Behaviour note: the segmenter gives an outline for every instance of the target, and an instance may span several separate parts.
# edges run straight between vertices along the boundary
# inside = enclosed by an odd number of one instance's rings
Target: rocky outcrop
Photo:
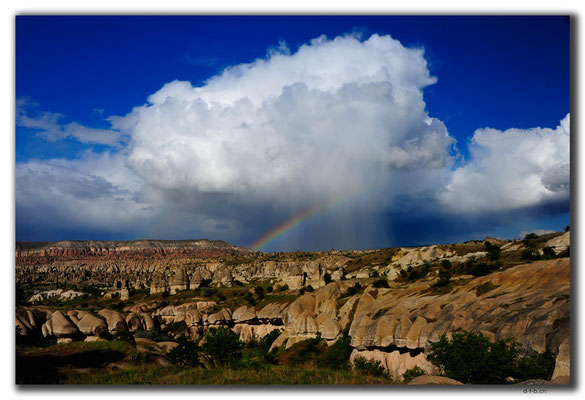
[[[545,246],[553,248],[556,254],[559,254],[566,250],[570,245],[570,231],[568,231],[563,234],[555,237],[551,239],[546,242]]]
[[[453,379],[447,377],[441,376],[426,375],[422,375],[414,378],[407,384],[412,385],[463,385],[463,383]]]

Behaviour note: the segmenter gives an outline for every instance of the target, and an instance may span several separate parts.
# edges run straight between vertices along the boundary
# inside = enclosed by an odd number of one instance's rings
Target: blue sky
[[[387,83],[394,93],[386,106],[397,112],[389,121],[382,110],[370,118],[364,134],[394,149],[378,159],[383,171],[364,193],[346,204],[346,210],[330,210],[309,219],[271,243],[264,250],[391,246],[468,239],[488,234],[511,237],[530,230],[558,230],[568,223],[568,146],[559,126],[570,111],[569,17],[447,17],[443,16],[229,17],[91,17],[20,16],[16,18],[16,88],[17,110],[16,145],[16,240],[114,239],[210,237],[245,246],[291,217],[328,200],[327,195],[342,195],[342,186],[325,174],[307,180],[282,166],[326,170],[334,163],[342,171],[360,171],[371,176],[368,157],[347,161],[357,130],[342,132],[332,125],[322,128],[343,135],[336,161],[321,165],[327,139],[340,137],[318,133],[298,139],[295,132],[263,151],[280,175],[258,179],[267,166],[248,167],[244,159],[292,124],[284,116],[295,115],[311,127],[333,118],[328,112],[347,96],[381,105],[363,85],[365,79],[381,90]],[[254,72],[239,71],[235,78],[242,88],[237,95],[246,97],[245,88],[271,86],[271,93],[256,93],[260,105],[238,111],[270,113],[271,132],[251,135],[267,135],[245,154],[234,149],[223,165],[218,153],[211,160],[218,163],[216,169],[199,167],[174,180],[180,173],[167,174],[191,158],[200,162],[219,148],[209,140],[223,114],[196,114],[185,124],[172,125],[178,118],[159,121],[146,113],[184,112],[148,98],[155,93],[191,102],[193,88],[204,87],[207,98],[229,98],[233,107],[234,88],[223,85],[208,86],[210,78],[222,76],[224,69],[248,63]],[[284,86],[270,81],[279,66],[278,55],[285,58],[284,65],[312,65],[310,57],[340,56],[339,61],[323,59],[346,68],[369,65],[369,57],[383,57],[393,38],[401,46],[379,66],[381,71],[390,70],[385,78],[317,76],[336,85],[335,93],[317,84],[311,71]],[[308,92],[309,99],[330,94],[331,105],[316,116],[287,100],[285,88],[297,82],[321,92]],[[302,159],[281,149],[293,143],[322,156]],[[324,34],[332,44],[315,43],[305,59],[296,50]],[[499,179],[492,192],[503,191],[488,201],[480,190],[495,179]],[[396,95],[396,87],[409,86],[408,105]],[[288,189],[297,182],[295,195],[280,199],[284,180]],[[428,132],[419,132],[426,115],[437,121]],[[44,182],[43,196],[33,196],[29,185]],[[391,71],[397,61],[419,75]],[[351,172],[346,184],[361,184],[364,176]],[[229,145],[237,133],[221,131],[221,140]],[[478,201],[461,202],[462,193],[476,192]],[[524,157],[532,169],[517,168],[512,161]],[[118,204],[123,216],[98,210]],[[503,142],[525,152],[507,154]],[[508,180],[502,165],[519,172]],[[266,121],[245,121],[246,126],[266,126]],[[189,86],[164,86],[174,81],[189,82]],[[211,122],[197,131],[198,118]],[[332,39],[344,36],[356,39],[337,43]],[[264,58],[268,67],[253,63]],[[261,103],[270,97],[274,107]],[[405,184],[414,178],[420,185]],[[225,180],[238,190],[221,184]],[[382,42],[369,41],[374,35]],[[234,164],[242,156],[242,166]],[[148,105],[144,112],[136,109]]]

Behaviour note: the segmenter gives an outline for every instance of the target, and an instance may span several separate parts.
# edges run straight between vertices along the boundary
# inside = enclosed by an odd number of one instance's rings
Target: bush
[[[297,343],[296,343],[278,355],[278,363],[284,365],[290,365],[294,366],[307,363],[315,363],[325,351],[327,347],[324,340],[319,335],[315,338],[310,338]]]
[[[133,345],[136,345],[135,339],[133,334],[126,330],[122,330],[124,331],[118,331],[113,335],[113,339],[123,341],[129,343]]]
[[[335,343],[326,349],[322,354],[317,363],[319,367],[323,368],[338,369],[348,369],[349,365],[349,359],[353,349],[350,345],[351,339],[348,335],[344,335],[335,342]]]
[[[189,339],[182,335],[178,340],[178,346],[174,347],[166,354],[166,357],[172,364],[190,367],[194,367],[200,364],[199,359],[199,355],[200,349],[198,345],[193,341]]]
[[[421,376],[426,374],[424,370],[417,366],[414,367],[405,371],[402,376],[403,380],[403,383],[408,383],[413,379],[416,377]]]
[[[166,290],[162,292],[162,298],[168,298],[170,295],[169,291]]]
[[[217,293],[219,291],[215,288],[205,287],[203,287],[201,294],[204,297],[211,297]]]
[[[306,288],[306,291],[309,292],[313,292],[314,290],[314,288],[310,285],[309,284]]]
[[[452,264],[449,260],[443,259],[440,264],[441,268],[445,269],[446,270],[450,270],[452,266]]]
[[[325,272],[324,276],[324,280],[327,285],[329,283],[332,282],[332,278],[330,274],[327,272]]]
[[[459,331],[453,334],[452,339],[448,340],[445,335],[441,336],[438,342],[431,344],[429,353],[427,357],[429,361],[438,367],[442,373],[451,378],[465,383],[478,384],[502,384],[507,383],[507,378],[511,377],[517,380],[534,379],[548,379],[553,367],[553,357],[548,353],[535,354],[527,356],[520,353],[520,345],[515,342],[509,342],[501,340],[494,343],[490,342],[485,336],[471,332]]]
[[[346,296],[352,296],[358,293],[362,288],[358,281],[356,282],[353,287],[350,287],[346,293]]]
[[[547,246],[542,249],[543,253],[544,256],[550,258],[555,258],[556,256],[556,254],[553,248],[548,246]]]
[[[289,286],[287,284],[283,284],[285,285],[280,286],[278,290],[281,292],[283,292],[287,290],[289,290]]]
[[[254,290],[255,294],[261,299],[263,298],[265,294],[264,289],[262,286],[258,286],[254,288]]]
[[[386,277],[383,277],[378,279],[373,282],[373,286],[376,288],[389,288],[389,285]]]
[[[534,233],[529,233],[525,235],[524,240],[533,240],[538,238],[538,235]]]
[[[265,355],[269,352],[270,348],[274,342],[280,335],[282,331],[279,329],[275,329],[261,339],[260,344],[261,347]]]
[[[166,333],[162,332],[159,330],[150,330],[146,331],[142,330],[140,330],[133,333],[136,338],[143,338],[152,340],[156,342],[165,341],[169,341],[170,339]]]
[[[383,376],[388,375],[386,371],[382,366],[381,362],[378,360],[368,360],[363,357],[356,357],[353,361],[353,365],[355,370],[362,373],[369,375],[376,376]]]
[[[374,278],[378,278],[380,276],[378,271],[377,270],[373,270],[370,274],[370,277]]]
[[[299,290],[299,294],[302,295],[305,293],[306,289],[305,287],[301,287]]]
[[[535,251],[531,249],[527,249],[522,252],[521,258],[525,260],[536,260],[540,259],[540,255]]]
[[[438,288],[447,286],[450,282],[451,274],[448,270],[442,269],[439,272],[439,278],[438,280],[433,286]]]
[[[471,266],[470,271],[471,274],[476,277],[483,276],[487,275],[491,273],[497,268],[498,268],[498,265],[494,264],[483,263],[479,263]]]
[[[268,286],[266,290],[268,293],[272,293],[274,289],[272,286]]]
[[[210,328],[205,338],[205,342],[202,346],[202,351],[212,359],[217,367],[227,366],[233,368],[241,358],[242,354],[243,343],[239,340],[238,335],[228,328],[224,327],[219,327],[217,328]]]

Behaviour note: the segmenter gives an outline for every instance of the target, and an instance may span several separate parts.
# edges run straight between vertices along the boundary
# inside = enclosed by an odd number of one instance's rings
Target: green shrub
[[[162,297],[164,298],[168,298],[170,295],[169,291],[166,290],[162,292]]]
[[[280,335],[282,331],[279,329],[275,329],[261,339],[260,344],[261,347],[264,353],[266,354],[269,352],[270,348],[274,342]]]
[[[332,278],[330,274],[327,272],[325,272],[324,275],[324,280],[327,285],[329,283],[332,282]]]
[[[500,286],[498,285],[493,284],[490,282],[485,282],[485,283],[478,285],[475,290],[477,296],[480,296]]]
[[[373,286],[376,288],[389,288],[389,285],[386,277],[383,277],[378,279],[373,282]]]
[[[266,290],[268,293],[272,293],[274,289],[272,286],[268,286]]]
[[[549,351],[543,353],[539,353],[523,356],[518,360],[515,373],[513,377],[521,381],[532,379],[541,379],[548,380],[552,374],[554,367],[554,358]]]
[[[312,363],[319,359],[324,352],[327,346],[322,338],[321,338],[319,333],[316,338],[310,338],[294,344],[289,348],[278,355],[278,360],[279,364],[296,366],[301,364]]]
[[[525,235],[524,240],[533,240],[538,238],[538,235],[534,233],[529,233]]]
[[[452,266],[452,262],[451,264],[450,260],[443,259],[440,263],[441,268],[445,269],[446,270],[450,270]]]
[[[309,292],[313,292],[314,290],[314,288],[310,285],[309,284],[306,288],[306,291]]]
[[[281,292],[283,292],[289,290],[289,286],[287,284],[283,284],[285,285],[280,286],[278,290]]]
[[[538,260],[541,258],[539,254],[534,250],[530,249],[527,249],[523,251],[521,257],[524,260]]]
[[[433,286],[438,288],[447,286],[450,282],[451,274],[448,270],[442,269],[439,272],[439,278],[438,280]]]
[[[362,286],[358,283],[360,282],[356,282],[353,287],[350,287],[346,293],[345,296],[352,296],[358,293],[362,288]]]
[[[264,289],[262,286],[258,286],[254,288],[254,290],[255,294],[261,299],[263,298],[265,294]]]
[[[378,271],[377,270],[373,270],[370,274],[370,277],[374,278],[378,278],[380,276]]]
[[[301,287],[299,290],[299,294],[302,295],[305,293],[306,289],[305,287]]]
[[[143,338],[155,341],[156,342],[164,341],[168,341],[170,340],[169,336],[165,333],[159,330],[150,330],[146,331],[142,330],[140,330],[133,333],[136,338]]]
[[[550,258],[555,258],[556,256],[556,254],[553,248],[548,246],[547,246],[542,249],[543,253],[544,256]]]
[[[239,339],[238,335],[228,328],[224,327],[220,327],[216,328],[210,328],[205,338],[204,344],[202,346],[202,351],[212,359],[217,367],[228,366],[235,366],[242,356],[243,343]]]
[[[126,330],[122,330],[124,331],[118,331],[113,335],[113,339],[116,340],[120,340],[129,343],[133,345],[136,345],[135,339],[133,334]]]
[[[217,293],[219,291],[215,288],[205,287],[204,286],[200,294],[204,297],[211,297]]]
[[[351,339],[348,335],[344,335],[325,350],[317,361],[317,365],[322,368],[337,369],[348,369],[349,365],[349,359],[353,349],[350,345]]]
[[[521,354],[518,342],[501,340],[493,343],[483,335],[464,331],[454,332],[450,341],[445,335],[441,336],[438,342],[432,343],[427,357],[429,361],[439,368],[442,373],[451,378],[464,383],[479,384],[503,384],[508,382],[507,378],[511,377],[516,380],[535,379],[548,379],[553,367],[553,357],[548,353],[525,355]]]
[[[193,341],[189,339],[183,335],[178,338],[178,346],[174,347],[166,354],[166,358],[172,363],[176,365],[186,366],[190,367],[194,367],[200,364],[199,359],[199,355],[200,349],[198,345]]]
[[[479,263],[478,263],[471,266],[470,271],[471,274],[476,277],[483,276],[487,275],[493,272],[498,266],[497,264]]]
[[[425,375],[426,374],[424,370],[417,366],[414,367],[405,371],[402,376],[403,379],[403,383],[409,383],[410,381],[416,377]]]
[[[362,373],[367,375],[378,376],[383,376],[388,375],[386,371],[379,360],[368,360],[363,357],[356,357],[353,361],[353,365],[355,370]]]

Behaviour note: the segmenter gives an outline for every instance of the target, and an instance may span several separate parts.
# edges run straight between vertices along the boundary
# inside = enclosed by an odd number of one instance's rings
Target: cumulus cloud
[[[374,35],[364,42],[353,36],[338,37],[332,40],[321,37],[301,47],[293,54],[283,45],[271,51],[267,58],[229,68],[200,87],[194,87],[188,82],[171,82],[149,97],[148,104],[136,108],[127,116],[111,118],[112,126],[130,136],[128,165],[151,186],[163,189],[193,190],[199,193],[249,193],[254,200],[282,203],[323,201],[357,188],[393,187],[393,194],[406,184],[399,176],[400,172],[442,169],[450,165],[449,147],[454,143],[442,122],[428,116],[421,89],[437,80],[429,74],[422,49],[407,49],[391,37]]]
[[[569,116],[555,129],[506,130],[479,129],[469,143],[471,158],[463,165],[453,168],[457,153],[456,143],[442,122],[428,114],[422,90],[438,80],[430,75],[422,49],[405,47],[391,37],[374,35],[366,40],[350,35],[330,39],[320,37],[292,52],[283,42],[268,51],[266,58],[230,67],[198,86],[182,81],[169,82],[126,115],[108,117],[113,129],[93,129],[73,122],[65,124],[63,115],[42,111],[25,101],[17,106],[17,125],[31,129],[50,142],[70,137],[82,143],[99,143],[110,147],[109,151],[82,154],[81,158],[23,162],[16,165],[17,227],[23,231],[38,226],[67,228],[69,232],[110,232],[112,237],[191,238],[199,237],[218,238],[245,245],[298,212],[355,194],[341,205],[314,219],[313,235],[298,234],[289,248],[368,247],[368,243],[388,244],[384,235],[389,226],[412,231],[399,233],[401,237],[411,234],[413,243],[424,235],[409,222],[414,216],[425,229],[452,229],[452,218],[443,219],[444,212],[473,215],[534,206],[551,201],[569,200]],[[433,228],[428,223],[431,217],[438,221]],[[459,224],[469,231],[467,221]]]
[[[567,115],[556,128],[509,129],[505,131],[487,128],[476,131],[469,144],[471,157],[469,162],[454,171],[448,184],[439,195],[439,201],[447,211],[461,213],[475,213],[537,206],[542,204],[560,202],[568,202],[570,195],[570,150],[570,116]]]

